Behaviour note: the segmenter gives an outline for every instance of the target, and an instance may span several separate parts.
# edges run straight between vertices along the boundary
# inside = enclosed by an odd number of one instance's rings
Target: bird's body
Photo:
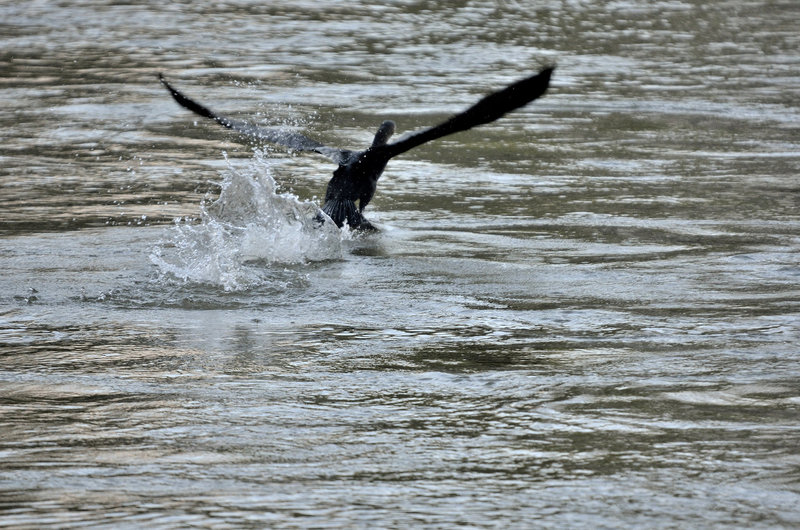
[[[339,164],[328,184],[322,209],[340,228],[345,224],[358,229],[373,229],[372,225],[363,217],[363,211],[374,196],[378,181],[390,159],[423,143],[493,121],[541,96],[547,90],[553,68],[547,68],[535,75],[524,79],[485,97],[463,112],[438,125],[404,137],[394,142],[388,142],[395,130],[395,123],[387,120],[381,124],[370,147],[362,151],[353,151],[328,147],[302,135],[286,130],[263,128],[221,116],[188,98],[174,88],[159,74],[160,80],[180,105],[200,115],[214,120],[226,127],[237,131],[257,140],[280,144],[299,151],[310,151],[325,155]]]
[[[362,152],[352,153],[349,160],[344,161],[334,172],[332,177],[327,186],[323,211],[341,227],[344,222],[353,228],[372,229],[372,225],[363,217],[362,213],[375,194],[378,180],[388,163],[389,159],[386,152],[380,148],[394,131],[394,122],[386,121],[381,126],[371,147]],[[358,207],[354,206],[357,199]]]

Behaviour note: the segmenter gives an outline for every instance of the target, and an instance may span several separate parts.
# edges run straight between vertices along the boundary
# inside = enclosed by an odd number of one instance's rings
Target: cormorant
[[[260,127],[219,115],[190,99],[174,88],[158,73],[158,78],[180,105],[204,117],[212,119],[223,126],[259,140],[286,146],[294,150],[316,152],[333,160],[338,166],[328,184],[322,209],[340,228],[345,223],[355,229],[371,229],[375,228],[361,215],[375,193],[378,179],[391,158],[422,144],[441,137],[494,121],[511,111],[523,106],[544,94],[548,87],[553,67],[547,67],[536,74],[516,82],[499,91],[487,95],[471,107],[440,124],[403,137],[393,142],[387,143],[395,130],[395,122],[386,120],[380,125],[371,146],[361,152],[328,147],[293,131]]]

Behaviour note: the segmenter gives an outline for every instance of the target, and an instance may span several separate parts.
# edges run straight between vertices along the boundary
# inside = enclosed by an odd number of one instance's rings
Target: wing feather
[[[398,140],[381,147],[385,152],[388,159],[422,144],[438,138],[494,121],[511,111],[523,106],[546,93],[554,67],[548,67],[534,75],[516,82],[499,91],[489,94],[464,111],[453,116],[445,122],[413,134],[405,136]]]
[[[261,142],[268,142],[278,144],[299,151],[309,151],[321,154],[329,158],[338,164],[342,163],[350,156],[348,151],[332,148],[296,132],[286,129],[260,127],[241,120],[235,120],[218,114],[189,98],[169,84],[160,73],[159,80],[167,89],[178,104],[199,115],[213,120],[221,125]]]

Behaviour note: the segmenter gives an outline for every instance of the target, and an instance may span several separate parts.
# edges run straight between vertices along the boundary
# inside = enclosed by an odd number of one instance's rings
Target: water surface
[[[403,527],[794,527],[800,524],[800,351],[800,108],[799,10],[795,2],[492,2],[247,2],[110,4],[91,0],[66,4],[31,2],[1,7],[0,45],[0,264],[0,525],[16,527],[154,526]],[[266,125],[291,127],[338,147],[363,148],[382,119],[395,119],[400,133],[437,123],[487,93],[553,62],[559,65],[546,97],[490,125],[420,147],[391,162],[366,214],[382,231],[369,236],[315,229],[309,224],[332,168],[327,159],[248,144],[176,106],[155,78],[161,71],[178,87],[220,112]]]

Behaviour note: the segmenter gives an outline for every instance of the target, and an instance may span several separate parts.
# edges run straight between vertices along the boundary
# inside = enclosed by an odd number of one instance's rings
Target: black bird
[[[351,228],[370,229],[375,228],[363,217],[362,213],[375,194],[377,182],[390,159],[419,145],[441,137],[494,121],[511,111],[523,106],[544,94],[548,87],[553,67],[548,67],[536,74],[516,82],[499,91],[487,95],[471,107],[440,124],[403,137],[391,143],[386,143],[395,131],[395,122],[386,120],[380,125],[371,146],[361,152],[328,147],[293,131],[260,127],[219,115],[190,99],[174,88],[158,73],[158,78],[180,105],[204,117],[212,119],[225,127],[239,132],[258,140],[283,145],[297,151],[312,151],[326,156],[339,164],[327,186],[323,211],[341,228],[346,222]]]

